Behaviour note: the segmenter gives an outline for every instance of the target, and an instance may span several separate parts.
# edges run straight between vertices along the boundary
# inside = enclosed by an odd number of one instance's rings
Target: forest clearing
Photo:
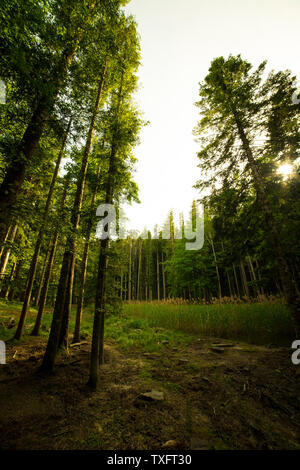
[[[300,3],[290,0],[273,5],[273,0],[186,0],[8,0],[0,3],[0,445],[2,450],[85,450],[182,452],[212,450],[300,450],[300,118],[299,67],[290,44],[298,44]]]
[[[86,389],[92,327],[92,312],[84,312],[81,343],[74,344],[67,356],[60,355],[55,373],[49,377],[39,377],[37,372],[45,346],[47,331],[50,327],[50,312],[46,312],[41,338],[25,337],[20,343],[13,341],[7,343],[8,364],[1,368],[0,382],[1,386],[0,403],[2,449],[90,450],[137,449],[168,450],[283,449],[299,449],[299,387],[300,375],[290,360],[291,354],[288,319],[283,304],[261,304],[264,309],[274,310],[274,321],[278,322],[269,338],[275,343],[261,346],[221,337],[192,334],[191,322],[186,322],[191,333],[185,333],[181,324],[179,329],[166,328],[157,325],[166,325],[166,319],[158,320],[157,316],[143,315],[143,309],[152,308],[157,312],[163,305],[126,304],[123,315],[107,319],[104,358],[100,380],[101,386],[98,392],[92,393]],[[3,326],[19,315],[20,305],[2,305],[0,322]],[[142,394],[154,390],[163,392],[163,400],[142,400]],[[276,329],[286,327],[285,347],[276,345],[276,340],[283,341]],[[29,332],[36,312],[31,311],[24,330]],[[245,305],[251,318],[251,312],[257,305]],[[8,328],[5,336],[11,337],[14,328]],[[256,315],[256,327],[263,326]],[[70,325],[75,323],[73,314]],[[167,305],[169,310],[177,306]],[[187,309],[194,307],[185,305]]]

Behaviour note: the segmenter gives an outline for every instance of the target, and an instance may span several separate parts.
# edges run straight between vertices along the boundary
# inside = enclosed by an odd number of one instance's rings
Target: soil
[[[7,343],[7,364],[0,366],[0,428],[2,449],[46,449],[153,450],[165,448],[198,449],[300,449],[300,398],[299,393],[300,367],[291,363],[291,349],[258,347],[240,343],[233,346],[227,340],[200,338],[187,346],[174,348],[166,343],[163,355],[133,351],[125,354],[112,342],[107,342],[105,349],[105,363],[101,368],[100,388],[94,392],[87,389],[90,344],[86,342],[71,348],[68,356],[59,355],[54,374],[46,377],[38,375],[36,371],[45,350],[46,339],[29,337],[18,345]],[[163,392],[163,400],[140,400],[141,394],[154,390]]]

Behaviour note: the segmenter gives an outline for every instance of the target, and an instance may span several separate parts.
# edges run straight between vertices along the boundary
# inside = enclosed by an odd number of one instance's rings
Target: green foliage
[[[255,344],[267,345],[273,343],[273,344],[289,346],[293,336],[292,324],[286,307],[280,303],[273,303],[226,305],[184,305],[153,303],[126,304],[124,308],[124,313],[149,324],[153,328],[161,327],[171,330],[193,335],[233,339]]]

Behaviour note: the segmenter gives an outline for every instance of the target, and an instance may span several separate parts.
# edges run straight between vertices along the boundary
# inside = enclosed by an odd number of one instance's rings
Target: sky
[[[144,112],[144,119],[149,120],[150,124],[142,130],[140,137],[141,142],[134,152],[138,160],[134,177],[140,189],[139,197],[142,203],[124,207],[129,220],[128,228],[135,230],[152,229],[156,223],[161,226],[171,208],[178,214],[182,211],[187,214],[193,200],[199,198],[199,193],[192,187],[201,177],[201,168],[198,167],[197,154],[199,147],[192,132],[199,119],[199,112],[194,103],[198,100],[199,82],[206,77],[211,62],[215,57],[241,54],[244,59],[256,66],[264,60],[268,61],[267,70],[284,70],[289,69],[300,79],[300,0],[132,0],[126,8],[127,12],[135,16],[141,40],[142,64],[139,70],[140,86],[136,99],[140,109]]]

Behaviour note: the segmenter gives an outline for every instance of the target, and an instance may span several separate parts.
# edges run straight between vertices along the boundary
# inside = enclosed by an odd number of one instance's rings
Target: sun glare
[[[292,174],[293,170],[293,165],[289,164],[290,163],[286,163],[281,165],[280,165],[278,169],[278,173],[283,176],[284,181],[286,179]]]

